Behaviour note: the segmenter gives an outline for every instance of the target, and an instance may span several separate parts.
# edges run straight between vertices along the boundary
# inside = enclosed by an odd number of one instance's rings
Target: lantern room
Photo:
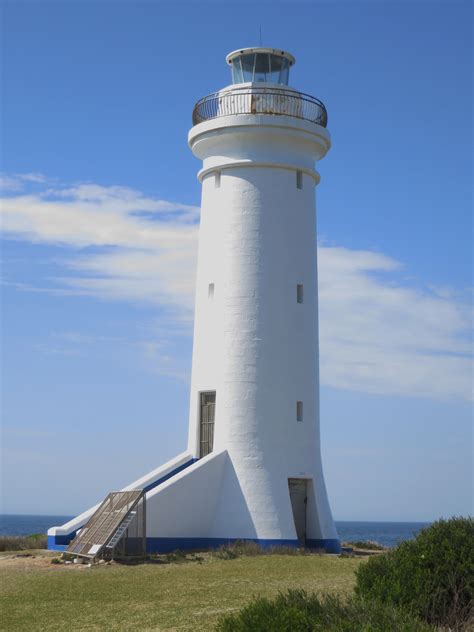
[[[233,84],[239,84],[249,82],[288,85],[290,67],[295,63],[295,58],[289,53],[278,49],[257,47],[259,48],[246,48],[234,51],[227,55],[226,60],[231,67]]]

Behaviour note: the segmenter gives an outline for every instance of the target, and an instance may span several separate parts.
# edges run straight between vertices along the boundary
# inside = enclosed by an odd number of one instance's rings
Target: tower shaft
[[[195,126],[188,135],[191,149],[204,163],[199,175],[202,191],[188,450],[199,459],[202,448],[202,393],[215,393],[213,450],[226,450],[232,466],[224,476],[220,496],[222,520],[216,523],[218,537],[258,539],[264,541],[295,541],[295,519],[288,482],[303,481],[306,489],[305,539],[307,543],[324,541],[326,548],[337,547],[337,538],[328,504],[321,464],[319,433],[318,316],[315,188],[320,178],[313,166],[330,149],[329,133],[319,125],[293,116],[264,114],[229,114],[221,101],[221,115]],[[285,107],[286,90],[275,88],[277,102]]]

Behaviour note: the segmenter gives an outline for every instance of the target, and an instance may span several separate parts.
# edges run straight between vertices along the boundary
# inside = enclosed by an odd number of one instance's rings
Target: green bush
[[[347,546],[359,549],[367,550],[371,550],[382,551],[387,550],[387,547],[383,546],[376,542],[372,541],[349,541],[343,543],[343,546]]]
[[[303,590],[292,590],[285,594],[281,594],[275,599],[257,598],[237,614],[225,616],[218,622],[216,630],[220,632],[306,632],[316,631],[327,632],[387,632],[391,630],[399,632],[431,632],[433,629],[410,614],[387,604],[383,604],[353,599],[345,601],[334,595],[319,596],[315,595],[307,595]]]
[[[169,563],[174,562],[182,562],[186,561],[186,556],[187,558],[186,552],[185,552],[181,550],[177,549],[173,551],[165,554],[165,561]]]
[[[422,530],[415,540],[401,543],[397,548],[384,555],[370,559],[357,570],[355,591],[357,595],[366,599],[374,599],[409,609],[431,624],[447,626],[456,629],[462,629],[472,616],[472,606],[474,598],[474,520],[470,518],[454,518],[449,520],[441,520]]]

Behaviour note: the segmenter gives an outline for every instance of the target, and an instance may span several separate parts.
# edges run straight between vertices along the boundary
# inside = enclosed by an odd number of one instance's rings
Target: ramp
[[[126,486],[119,491],[131,491],[141,489],[148,493],[161,485],[181,472],[194,464],[197,460],[190,452],[183,452],[174,458]],[[51,527],[48,531],[48,549],[65,552],[68,546],[77,534],[79,529],[83,528],[94,513],[99,508],[100,503],[85,511],[63,525]],[[138,547],[139,542],[137,538],[136,543]]]
[[[105,549],[112,551],[118,544],[131,526],[135,526],[136,536],[133,540],[143,539],[143,553],[146,548],[146,526],[145,493],[143,489],[125,491],[111,492],[105,499],[89,520],[70,543],[65,552],[78,556],[94,559]]]

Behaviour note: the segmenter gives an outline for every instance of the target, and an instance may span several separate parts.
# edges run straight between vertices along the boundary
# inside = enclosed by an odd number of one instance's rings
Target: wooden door
[[[213,448],[214,430],[215,411],[216,391],[212,392],[205,392],[201,393],[200,406],[200,459],[212,452]]]

